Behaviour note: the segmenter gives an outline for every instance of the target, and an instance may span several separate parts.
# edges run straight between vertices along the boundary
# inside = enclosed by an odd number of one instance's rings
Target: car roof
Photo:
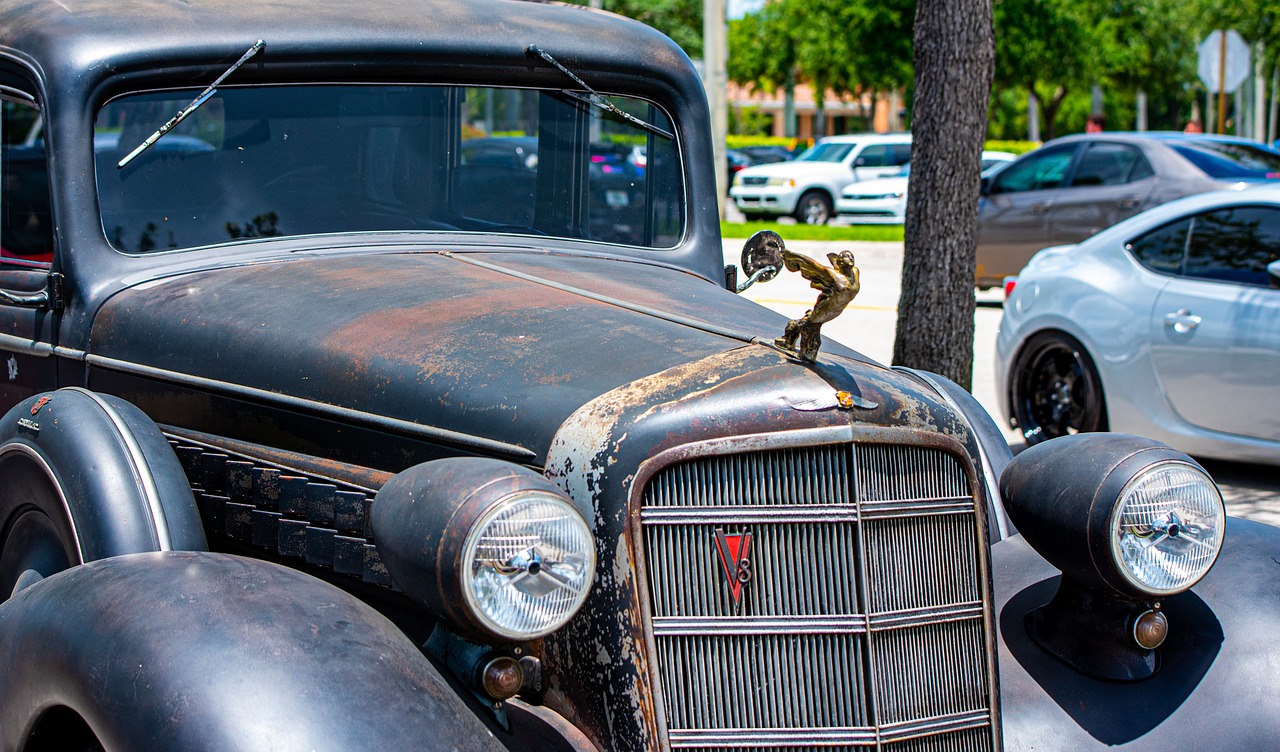
[[[0,0],[0,51],[44,73],[54,88],[77,85],[87,88],[112,75],[191,66],[226,68],[258,39],[266,40],[263,52],[236,74],[238,79],[252,80],[258,68],[280,63],[300,65],[351,61],[352,76],[373,75],[399,61],[432,66],[466,77],[460,63],[488,65],[547,80],[548,85],[573,85],[563,73],[528,52],[530,44],[545,49],[571,70],[589,68],[594,75],[640,69],[668,84],[688,76],[693,67],[682,50],[664,35],[643,24],[602,11],[528,0],[273,0],[269,2],[237,0]]]
[[[1098,133],[1077,133],[1056,138],[1046,143],[1046,146],[1053,144],[1104,140],[1137,142],[1142,141],[1168,142],[1177,141],[1192,143],[1198,141],[1243,144],[1271,151],[1276,151],[1267,145],[1254,140],[1230,135],[1216,134],[1189,134],[1178,131],[1106,131]]]
[[[890,134],[872,133],[863,133],[832,136],[822,138],[816,143],[850,143],[871,142],[894,143],[905,143],[911,141],[911,133],[894,133]]]

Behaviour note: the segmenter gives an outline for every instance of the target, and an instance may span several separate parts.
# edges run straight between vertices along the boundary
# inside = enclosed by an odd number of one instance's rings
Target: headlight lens
[[[557,630],[579,610],[589,591],[595,568],[594,537],[580,513],[562,498],[544,492],[530,491],[513,495],[490,507],[468,534],[463,551],[463,592],[473,613],[497,634],[516,640],[533,640]]]
[[[794,179],[779,177],[769,177],[766,184],[770,186],[780,186],[788,188],[793,188],[795,184]]]
[[[1154,596],[1170,595],[1188,589],[1210,570],[1221,548],[1225,521],[1225,511],[1221,494],[1211,479],[1200,470],[1182,462],[1170,461],[1153,465],[1129,481],[1111,518],[1111,549],[1121,575],[1134,586]]]

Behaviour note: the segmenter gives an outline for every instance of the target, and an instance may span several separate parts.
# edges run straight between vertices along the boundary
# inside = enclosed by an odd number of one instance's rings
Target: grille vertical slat
[[[843,444],[705,457],[668,467],[649,479],[641,511],[648,605],[669,740],[674,749],[893,749],[952,752],[991,748],[994,743],[980,519],[963,466],[953,455],[932,447],[879,444]],[[751,535],[747,581],[739,605],[733,603],[730,579],[739,562],[722,563],[714,542],[717,532],[729,536]]]

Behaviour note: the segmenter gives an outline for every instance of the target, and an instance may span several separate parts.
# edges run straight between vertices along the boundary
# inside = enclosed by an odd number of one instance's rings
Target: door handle
[[[1165,324],[1173,329],[1174,332],[1180,334],[1186,334],[1192,331],[1200,324],[1202,320],[1200,316],[1192,314],[1188,309],[1184,308],[1172,313],[1166,314],[1165,319]]]
[[[1052,204],[1051,202],[1041,202],[1039,203],[1033,204],[1029,207],[1031,212],[1039,214],[1046,213],[1051,208]]]
[[[1139,204],[1139,199],[1135,197],[1129,197],[1118,200],[1118,206],[1123,209],[1131,209],[1135,207]]]

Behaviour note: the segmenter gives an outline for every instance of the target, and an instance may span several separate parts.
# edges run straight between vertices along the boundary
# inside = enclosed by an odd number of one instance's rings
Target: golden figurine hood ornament
[[[769,281],[783,268],[801,274],[819,294],[813,307],[800,318],[789,321],[783,335],[774,340],[774,345],[808,362],[815,362],[821,345],[821,326],[839,316],[860,291],[860,274],[851,251],[826,254],[832,266],[826,266],[805,256],[787,250],[780,236],[772,231],[760,231],[753,235],[745,244],[742,254],[742,267],[750,277],[740,290],[757,281]]]

